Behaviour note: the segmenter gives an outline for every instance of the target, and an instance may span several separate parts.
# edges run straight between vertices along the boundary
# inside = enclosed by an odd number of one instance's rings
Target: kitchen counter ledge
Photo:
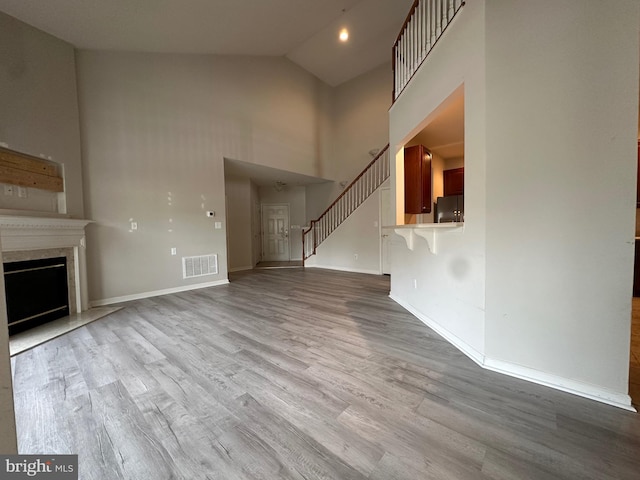
[[[437,240],[438,232],[464,229],[464,223],[460,222],[456,223],[452,222],[447,223],[433,223],[411,224],[388,226],[382,227],[385,229],[392,229],[397,235],[401,236],[405,239],[408,250],[414,251],[417,236],[426,240],[430,252],[437,255]]]

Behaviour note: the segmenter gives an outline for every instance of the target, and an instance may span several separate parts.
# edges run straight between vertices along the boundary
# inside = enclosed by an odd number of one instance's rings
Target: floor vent
[[[182,258],[183,270],[183,277],[184,279],[209,275],[213,275],[218,273],[218,268],[217,255],[214,254],[200,256],[184,257]]]

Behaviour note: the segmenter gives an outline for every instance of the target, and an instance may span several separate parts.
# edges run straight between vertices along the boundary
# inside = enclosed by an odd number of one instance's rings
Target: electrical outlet
[[[358,253],[354,254],[354,260],[358,260],[358,254],[356,254]]]
[[[214,228],[217,229],[221,229],[222,227],[222,223],[220,222],[215,222],[214,224]]]
[[[138,229],[138,225],[137,222],[131,222],[131,230],[136,230]]]
[[[27,188],[25,187],[19,186],[17,187],[18,191],[18,197],[21,198],[27,198]]]

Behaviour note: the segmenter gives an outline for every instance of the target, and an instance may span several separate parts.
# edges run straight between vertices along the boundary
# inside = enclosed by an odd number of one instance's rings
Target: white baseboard
[[[456,336],[428,317],[424,315],[408,303],[404,301],[392,293],[390,293],[389,297],[404,308],[429,327],[435,331],[481,367],[484,366],[485,358],[483,354],[473,347]]]
[[[251,270],[255,267],[251,266],[243,266],[241,267],[234,267],[229,269],[228,272],[230,273],[242,271]]]
[[[125,302],[152,297],[181,292],[228,284],[229,283],[228,279],[214,281],[165,289],[129,295],[108,298],[89,301],[90,307],[102,306]]]
[[[306,268],[318,268],[332,270],[348,272],[355,273],[369,274],[376,275],[381,275],[381,272],[379,270],[359,269],[347,267],[327,265],[315,264],[316,263],[309,265],[305,265]]]
[[[508,362],[489,358],[486,358],[483,367],[490,370],[549,387],[562,391],[587,398],[627,410],[635,412],[636,410],[632,405],[630,396],[616,392],[600,387],[533,369]]]
[[[630,396],[593,385],[511,363],[487,357],[429,318],[422,314],[409,304],[390,292],[389,297],[443,337],[481,367],[486,369],[545,386],[603,403],[634,412],[637,411],[632,405]]]

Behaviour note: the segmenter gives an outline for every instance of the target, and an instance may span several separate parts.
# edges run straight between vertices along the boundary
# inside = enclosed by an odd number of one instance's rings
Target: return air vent
[[[209,275],[213,275],[218,273],[218,268],[217,255],[214,254],[200,256],[184,257],[182,258],[183,270],[183,277],[184,279]]]

